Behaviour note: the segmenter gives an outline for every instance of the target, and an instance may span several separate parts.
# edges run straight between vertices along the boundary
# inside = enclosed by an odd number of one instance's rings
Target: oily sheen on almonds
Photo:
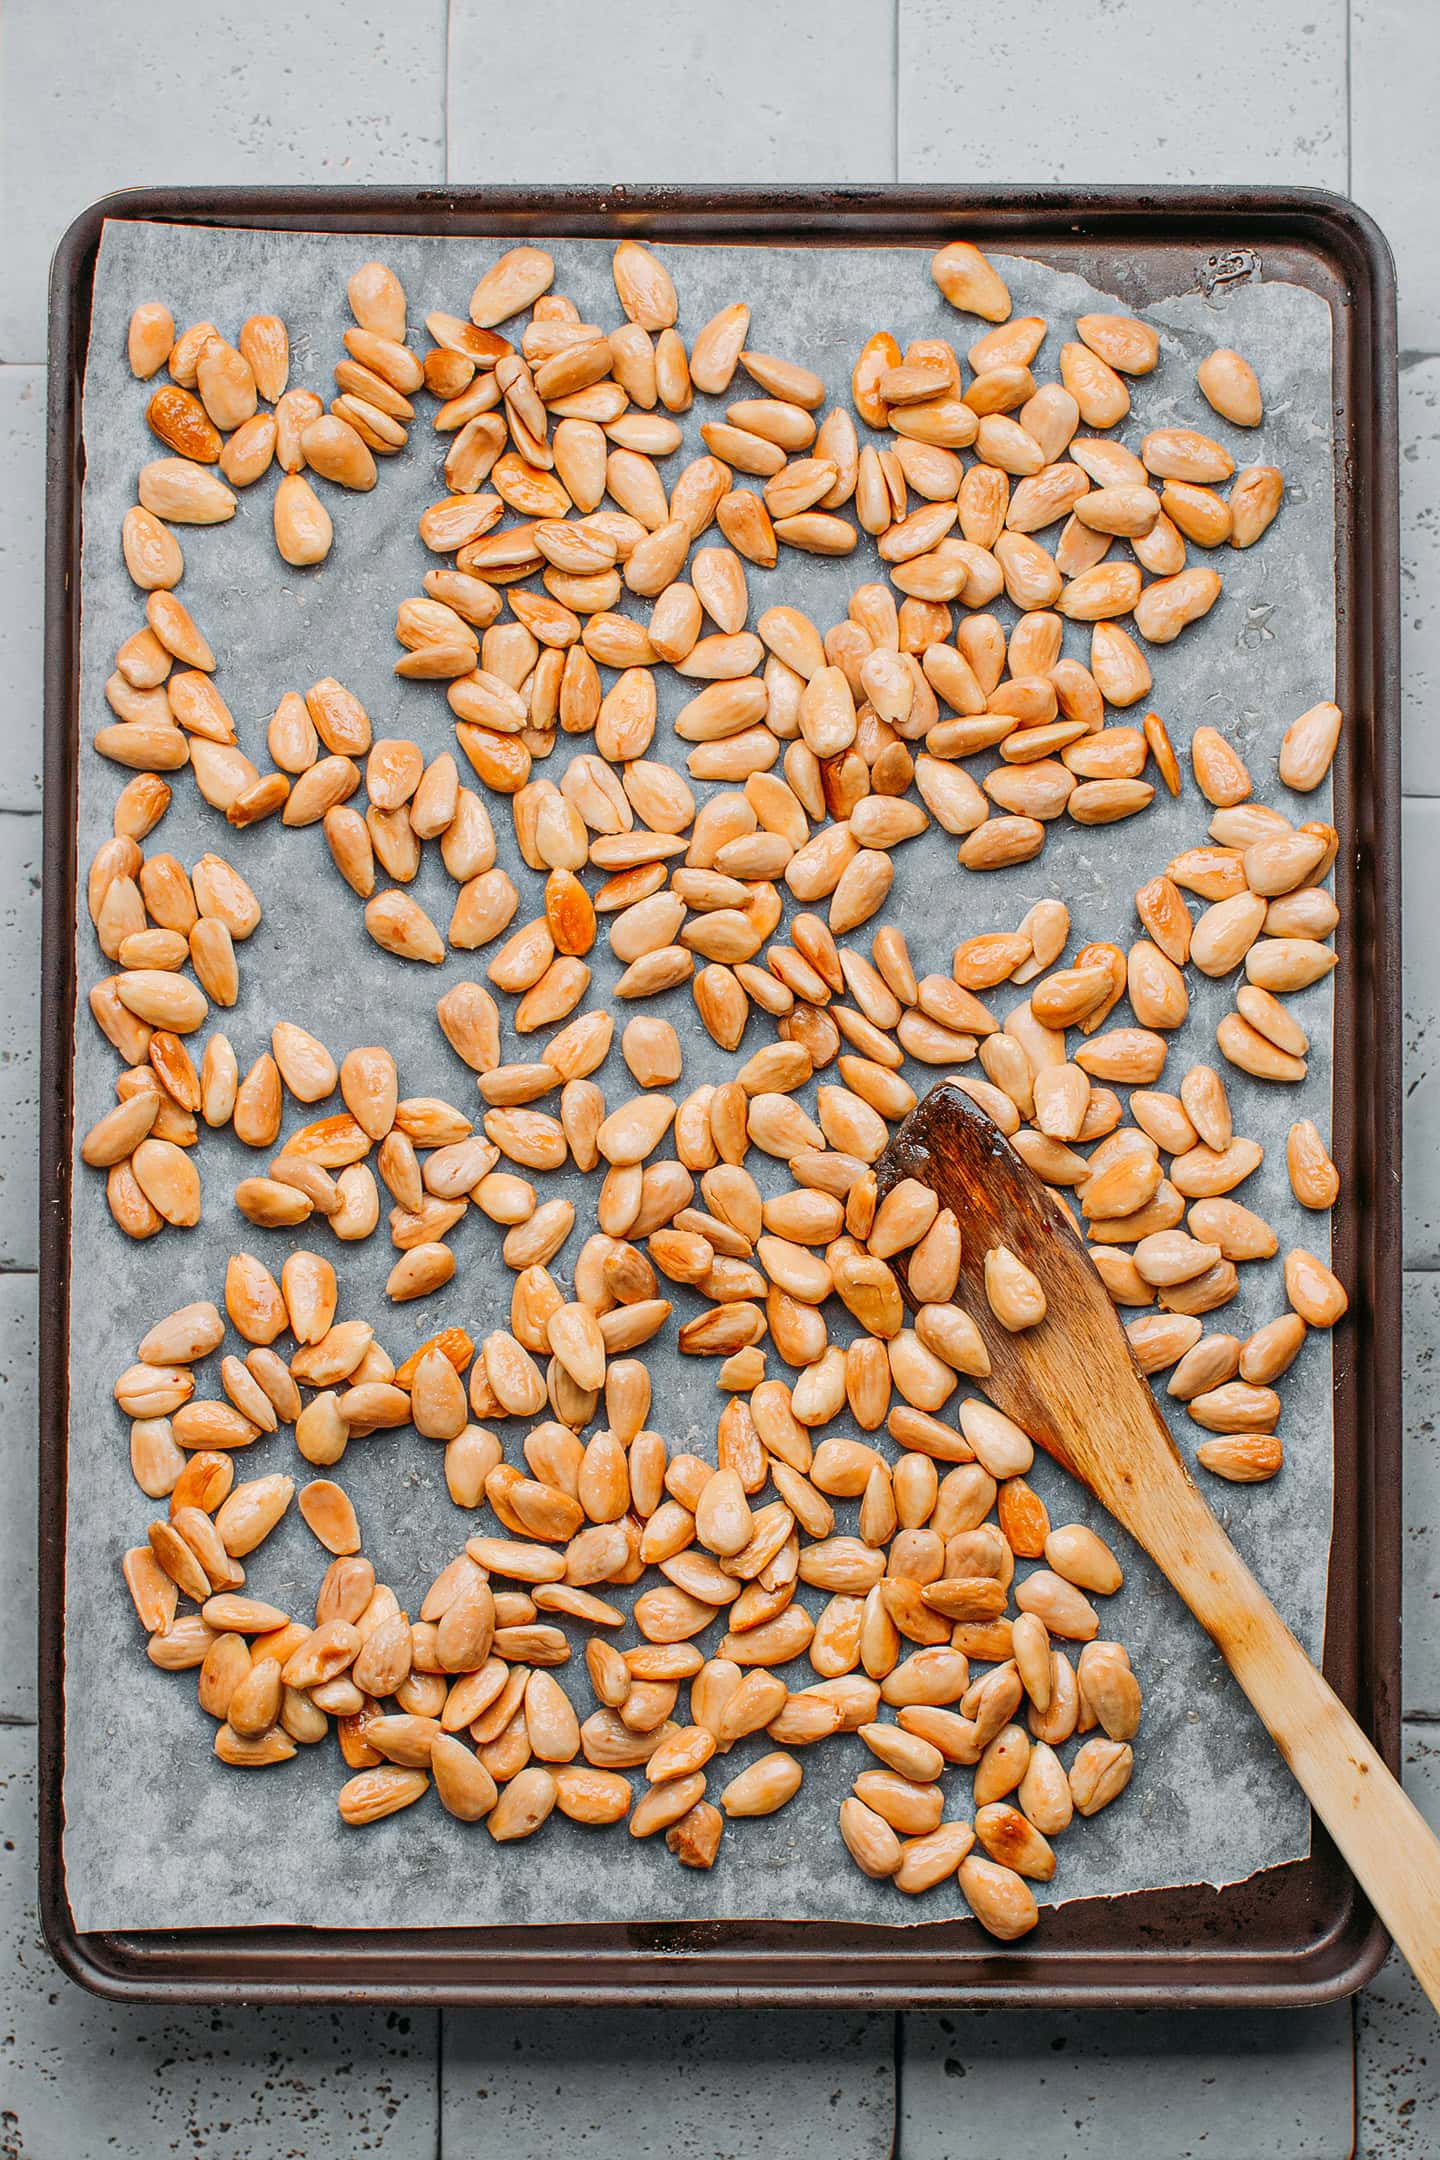
[[[694,323],[664,257],[635,236],[615,248],[611,319],[583,322],[541,246],[512,247],[420,332],[387,264],[357,266],[332,398],[291,380],[291,329],[273,314],[178,329],[162,302],[137,303],[126,349],[155,441],[120,536],[138,623],[117,654],[95,750],[129,773],[86,885],[98,950],[89,1011],[119,1059],[115,1096],[81,1143],[124,1235],[162,1238],[201,1219],[206,1132],[229,1126],[257,1159],[229,1196],[253,1248],[147,1325],[113,1392],[144,1501],[121,1570],[157,1668],[192,1672],[222,1765],[270,1769],[336,1737],[341,1820],[358,1828],[427,1799],[504,1844],[542,1834],[549,1815],[661,1837],[679,1865],[706,1870],[803,1787],[807,1749],[850,1732],[868,1751],[836,1827],[854,1865],[909,1897],[953,1881],[983,1927],[1005,1941],[1033,1928],[1064,1830],[1122,1795],[1143,1700],[1126,1647],[1100,1633],[1122,1569],[1093,1528],[1049,1522],[1026,1433],[969,1389],[989,1371],[983,1336],[955,1296],[968,1227],[913,1177],[879,1198],[873,1166],[930,1072],[952,1074],[1077,1216],[1142,1367],[1188,1407],[1203,1471],[1242,1484],[1281,1472],[1282,1375],[1348,1300],[1317,1253],[1285,1255],[1286,1310],[1239,1340],[1217,1318],[1276,1235],[1236,1197],[1263,1151],[1233,1124],[1224,1064],[1278,1087],[1305,1084],[1309,1043],[1285,1001],[1333,968],[1335,830],[1263,803],[1241,749],[1210,723],[1188,730],[1188,776],[1152,695],[1154,654],[1202,627],[1224,589],[1226,548],[1259,545],[1285,498],[1279,469],[1237,460],[1203,423],[1262,429],[1263,387],[1241,353],[1213,351],[1186,384],[1151,326],[1127,315],[1017,316],[1001,274],[971,242],[947,243],[930,266],[964,339],[868,337],[844,387],[773,351],[743,298]],[[364,704],[334,677],[280,692],[261,744],[224,701],[224,663],[183,601],[182,525],[223,524],[277,463],[271,521],[284,575],[303,580],[332,550],[348,490],[399,489],[423,421],[440,437],[447,493],[417,514],[433,567],[396,605],[397,674],[430,684],[454,751],[376,736]],[[412,1095],[389,1047],[328,1045],[289,1011],[245,1071],[222,1027],[266,904],[239,869],[247,826],[316,824],[374,943],[383,1009],[409,967],[478,955],[436,1004],[437,1029],[477,1082],[471,1107]],[[1198,798],[1193,845],[1146,871],[1118,940],[1075,945],[1063,881],[1009,928],[911,955],[904,850],[933,823],[954,847],[958,923],[967,877],[1036,859],[1062,827],[1141,819],[1157,788]],[[441,1448],[458,1531],[427,1589],[378,1582],[342,1469],[351,1440],[404,1426]],[[329,1247],[374,1237],[386,1220],[392,1304],[469,1284],[495,1325],[444,1324],[396,1368],[382,1312],[349,1312]],[[671,1446],[643,1349],[672,1328],[682,1353],[714,1359],[720,1399],[712,1461]],[[262,1596],[265,1539],[294,1504],[318,1544],[314,1612],[289,1613]],[[1325,686],[1286,732],[1277,779],[1301,795],[1324,781],[1343,725]],[[841,621],[818,623],[783,597],[787,559],[864,554]],[[983,1295],[1007,1332],[1043,1324],[1045,1292],[1017,1253],[983,1253]],[[1286,1163],[1297,1200],[1324,1213],[1342,1181],[1314,1116],[1291,1124]],[[163,848],[165,810],[190,780],[233,837],[189,866]],[[650,998],[685,985],[720,1057],[701,1080]],[[1188,968],[1235,984],[1211,1057],[1191,1050]],[[1160,368],[1173,378],[1182,420],[1141,434],[1127,384]],[[455,887],[448,922],[407,891],[430,844]],[[507,824],[542,891],[538,913],[496,857]],[[570,1164],[589,1175],[589,1208],[545,1195],[545,1178]],[[660,723],[662,669],[686,682],[674,725]],[[617,1033],[629,1094],[596,1082]],[[275,1230],[307,1241],[271,1267]]]

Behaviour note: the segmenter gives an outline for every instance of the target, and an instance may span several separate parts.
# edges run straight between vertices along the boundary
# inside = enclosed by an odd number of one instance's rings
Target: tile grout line
[[[444,2160],[444,2098],[446,2009],[442,2004],[437,2011],[435,2050],[436,2073],[435,2094],[435,2160]]]
[[[1346,195],[1353,198],[1353,85],[1352,61],[1353,23],[1355,0],[1347,0],[1345,16],[1345,46],[1344,65],[1346,120]]]
[[[442,135],[443,179],[447,188],[451,181],[450,160],[450,137],[451,91],[453,76],[454,0],[446,0],[441,107]]]
[[[890,57],[892,72],[892,149],[893,177],[898,184],[900,176],[900,61],[901,27],[900,15],[902,0],[892,0],[891,43]]]
[[[893,2109],[891,2142],[887,2160],[901,2160],[900,2146],[901,2130],[904,2054],[905,2012],[897,2011],[894,2016],[892,2049]]]

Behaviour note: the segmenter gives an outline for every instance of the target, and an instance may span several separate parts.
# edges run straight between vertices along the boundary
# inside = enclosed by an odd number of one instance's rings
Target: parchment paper
[[[503,1849],[428,1801],[361,1833],[340,1826],[334,1798],[345,1772],[332,1742],[262,1774],[222,1768],[189,1675],[165,1675],[147,1664],[118,1568],[156,1510],[133,1483],[112,1384],[150,1322],[187,1298],[221,1295],[227,1254],[252,1248],[278,1273],[291,1245],[314,1244],[337,1263],[343,1315],[369,1317],[396,1361],[442,1324],[505,1325],[510,1287],[495,1228],[473,1211],[454,1236],[457,1277],[431,1299],[389,1310],[381,1288],[394,1256],[383,1227],[363,1246],[339,1246],[321,1225],[292,1237],[244,1224],[230,1198],[236,1178],[263,1165],[229,1137],[202,1131],[203,1225],[135,1247],[111,1223],[98,1175],[75,1165],[64,1857],[80,1929],[293,1923],[360,1926],[773,1917],[919,1923],[964,1914],[953,1885],[911,1902],[851,1866],[834,1827],[838,1803],[869,1758],[853,1735],[803,1751],[804,1788],[778,1817],[729,1827],[712,1874],[681,1870],[662,1845],[553,1819],[529,1846]],[[1334,687],[1333,498],[1329,309],[1307,289],[1256,281],[1154,301],[1165,359],[1157,375],[1135,383],[1126,442],[1158,423],[1196,424],[1288,475],[1287,507],[1259,547],[1217,555],[1226,591],[1208,620],[1152,654],[1155,704],[1183,753],[1196,723],[1214,722],[1245,752],[1261,796],[1298,816],[1327,816],[1328,794],[1289,800],[1274,775],[1283,727]],[[108,226],[99,259],[86,393],[79,951],[82,990],[105,970],[83,904],[83,868],[106,833],[123,773],[90,750],[116,645],[144,619],[117,545],[139,465],[157,451],[125,361],[125,324],[136,301],[161,297],[181,324],[208,317],[233,337],[247,313],[278,310],[291,328],[293,381],[331,394],[350,270],[377,253],[404,279],[414,326],[436,307],[461,314],[495,242]],[[408,447],[365,496],[320,486],[335,519],[335,548],[317,571],[285,569],[270,537],[274,474],[245,493],[231,525],[183,531],[184,599],[213,644],[243,746],[265,769],[264,727],[281,694],[332,673],[362,697],[378,735],[413,736],[429,755],[456,745],[442,687],[394,678],[393,614],[432,562],[414,531],[419,510],[445,490],[425,399]],[[1308,1851],[1309,1810],[1209,1643],[1144,1558],[1106,1524],[1128,1574],[1101,1627],[1128,1645],[1146,1694],[1132,1787],[1118,1805],[1065,1834],[1049,1899],[1238,1878]],[[230,857],[256,888],[266,916],[240,954],[241,1000],[222,1023],[245,1070],[281,1017],[313,1028],[335,1054],[380,1039],[397,1052],[403,1093],[442,1095],[481,1114],[472,1079],[439,1035],[433,1004],[452,982],[482,975],[486,955],[454,953],[435,971],[380,955],[316,828],[231,830],[183,774],[151,848]],[[1185,792],[1118,826],[1085,830],[1061,819],[1037,861],[993,875],[965,875],[939,828],[900,850],[893,902],[921,971],[944,970],[960,937],[1014,924],[1042,894],[1068,899],[1073,941],[1130,936],[1133,890],[1203,832],[1208,814],[1186,766]],[[751,344],[814,366],[843,398],[855,353],[877,326],[969,344],[980,326],[951,312],[929,279],[926,250],[667,248],[687,335],[736,296],[752,305]],[[1270,1485],[1206,1490],[1309,1651],[1321,1650],[1332,1499],[1330,1339],[1314,1333],[1282,1386],[1288,1465]],[[408,1429],[353,1442],[340,1468],[376,1567],[412,1612],[433,1575],[490,1516],[464,1516],[447,1498],[440,1449]],[[1326,1249],[1327,1224],[1296,1207],[1283,1170],[1283,1134],[1302,1109],[1328,1128],[1331,999],[1323,984],[1293,1002],[1313,1045],[1303,1094],[1227,1073],[1238,1129],[1266,1144],[1265,1166],[1238,1193],[1292,1243]],[[657,1424],[672,1444],[712,1458],[720,1397],[712,1361],[678,1357],[674,1321],[648,1350]],[[839,563],[786,552],[773,574],[748,567],[753,615],[783,599],[830,625],[877,562],[865,538]],[[999,257],[1017,306],[1051,321],[1036,378],[1052,379],[1076,313],[1113,304],[1074,275]],[[293,1510],[248,1566],[253,1591],[307,1617],[327,1558]],[[1210,416],[1193,387],[1195,362],[1218,343],[1251,356],[1267,394],[1264,427],[1247,435]],[[601,325],[619,321],[606,243],[559,241],[555,286]],[[81,1006],[76,1041],[76,1133],[111,1103],[116,1060]],[[1234,992],[1191,973],[1192,1018],[1172,1043],[1165,1084],[1214,1051],[1213,1030]],[[1238,1301],[1210,1323],[1242,1333],[1285,1309],[1279,1261],[1242,1269]],[[684,1041],[687,1089],[723,1066],[683,989],[661,1001]],[[1096,1505],[1042,1456],[1033,1477],[1055,1520],[1099,1521]],[[236,1476],[308,1472],[285,1428],[239,1457]],[[520,921],[539,911],[541,880],[519,862],[504,805],[496,808],[501,859],[521,888]],[[580,1201],[580,1221],[554,1268],[562,1279],[593,1219],[593,1188],[564,1173],[540,1183]],[[431,846],[414,890],[443,928],[455,891]],[[663,670],[657,755],[683,757],[664,724],[689,689]],[[711,1793],[769,1744],[761,1734],[713,1766]],[[601,938],[589,1003],[605,1003],[617,970]],[[946,1772],[947,1813],[971,1813],[969,1772]],[[673,478],[719,403],[697,399]],[[616,1049],[600,1078],[612,1103],[633,1090]],[[577,1654],[561,1676],[587,1715],[589,1684]],[[1178,1444],[1190,1456],[1201,1433],[1171,1404]],[[198,1373],[199,1394],[218,1395],[217,1358]],[[551,778],[586,740],[559,738]],[[1070,625],[1064,649],[1086,657],[1089,633]],[[505,1427],[506,1458],[519,1461],[523,1426]],[[700,1301],[673,1290],[679,1320]],[[507,1055],[536,1053],[507,1031]],[[937,1075],[906,1067],[919,1092]],[[315,1113],[289,1106],[286,1131]],[[752,1020],[746,1051],[771,1033]]]

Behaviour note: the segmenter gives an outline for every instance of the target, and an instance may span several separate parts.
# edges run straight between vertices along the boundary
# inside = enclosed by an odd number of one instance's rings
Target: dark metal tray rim
[[[71,1978],[108,2000],[213,2003],[337,2000],[436,2005],[786,2006],[790,2008],[1300,2006],[1340,1999],[1366,1983],[1382,1963],[1389,1939],[1353,1883],[1331,1910],[1320,1893],[1344,1871],[1318,1823],[1311,1857],[1220,1893],[1197,1889],[1074,1902],[1063,1913],[1094,1924],[1091,1944],[996,1947],[965,1923],[891,1930],[798,1923],[376,1931],[269,1928],[94,1934],[75,1929],[63,1871],[64,1611],[71,1128],[70,1055],[74,1014],[81,397],[94,261],[106,219],[359,232],[652,233],[671,240],[935,245],[952,236],[1010,248],[1170,240],[1192,246],[1262,243],[1321,251],[1344,279],[1353,373],[1349,404],[1336,393],[1336,430],[1351,439],[1337,491],[1364,532],[1346,531],[1361,571],[1336,660],[1344,675],[1347,631],[1360,664],[1350,695],[1371,729],[1365,827],[1356,830],[1370,1060],[1356,1136],[1366,1162],[1364,1357],[1357,1357],[1365,1438],[1357,1464],[1354,1640],[1339,1682],[1392,1768],[1398,1760],[1401,1359],[1398,1315],[1401,1296],[1400,1145],[1398,500],[1395,293],[1392,255],[1374,220],[1327,190],[1002,186],[705,188],[616,184],[567,187],[223,187],[121,191],[95,202],[72,223],[52,262],[47,472],[41,1177],[39,1781],[41,1918],[50,1950]],[[1296,1881],[1318,1925],[1280,1949],[1221,1940],[1226,1902],[1284,1897]],[[1140,1914],[1160,1902],[1193,1906],[1193,1940],[1179,1947]]]

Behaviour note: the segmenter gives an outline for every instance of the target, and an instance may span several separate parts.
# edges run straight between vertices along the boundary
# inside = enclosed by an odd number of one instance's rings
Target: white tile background
[[[155,0],[6,0],[0,23],[0,956],[0,1843],[0,2153],[21,2160],[150,2160],[157,2152],[242,2160],[382,2154],[388,2160],[529,2160],[564,2152],[583,2160],[811,2160],[1088,2160],[1124,2149],[1158,2160],[1423,2160],[1440,2149],[1440,2047],[1431,2013],[1394,1961],[1354,2007],[1274,2016],[541,2018],[208,2012],[177,2018],[95,2004],[57,1974],[41,1942],[33,1905],[35,1121],[45,272],[52,244],[84,203],[118,186],[239,181],[1266,181],[1346,190],[1382,221],[1400,272],[1405,701],[1407,1176],[1406,1764],[1416,1798],[1440,1821],[1440,1149],[1440,876],[1440,602],[1440,228],[1436,222],[1440,8],[1415,0],[1214,0],[1197,16],[1147,0],[1015,0],[1000,14],[945,0],[733,0],[727,9],[566,0],[529,10],[496,0],[251,0],[243,11]]]

